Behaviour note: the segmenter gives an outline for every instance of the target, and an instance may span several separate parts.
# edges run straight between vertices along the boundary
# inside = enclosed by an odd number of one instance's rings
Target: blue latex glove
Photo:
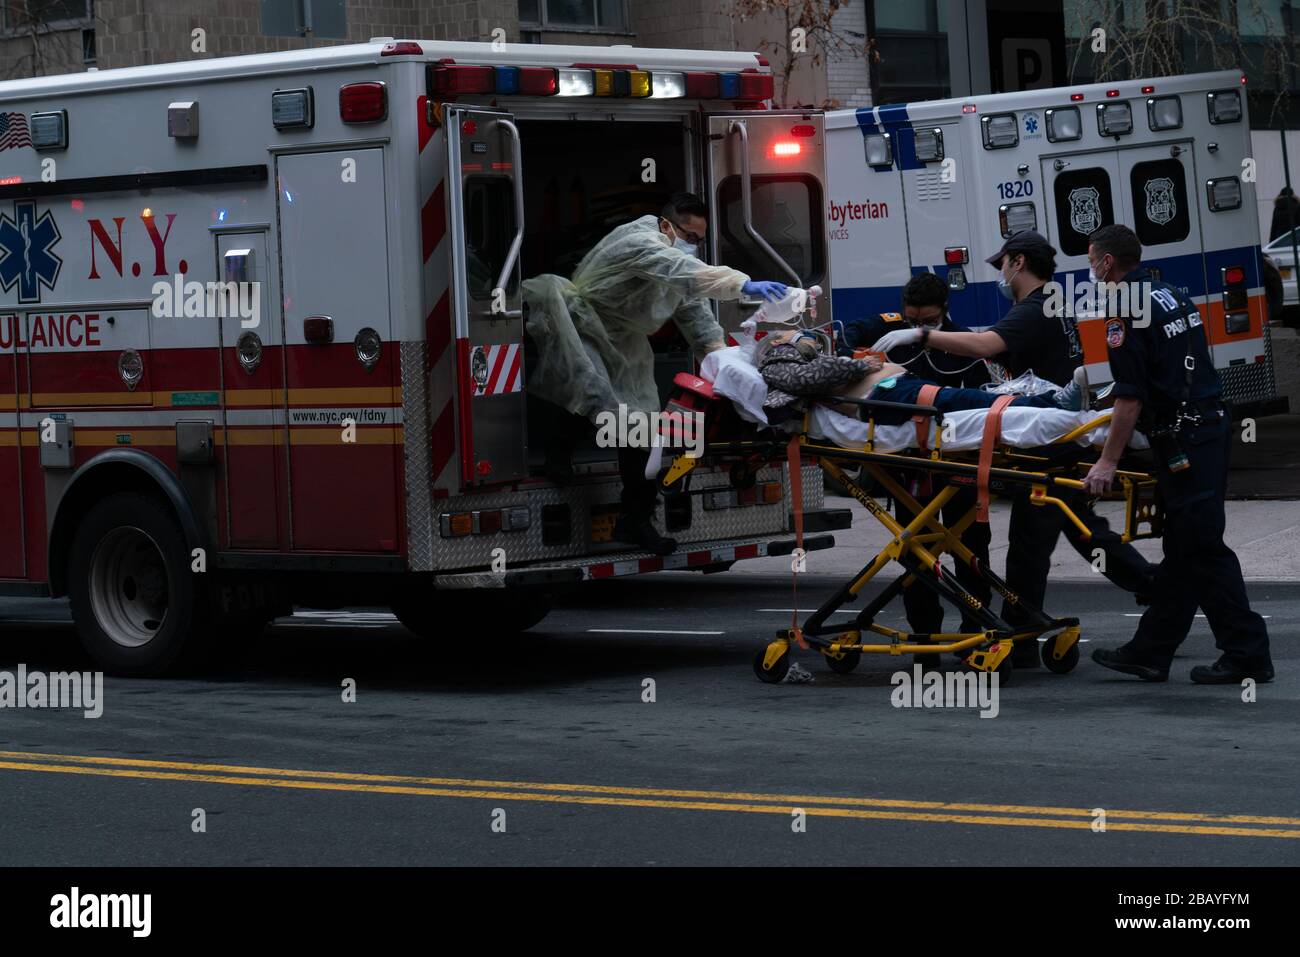
[[[774,302],[782,298],[787,294],[788,288],[785,284],[773,281],[750,281],[743,284],[742,291],[747,296],[756,296]]]

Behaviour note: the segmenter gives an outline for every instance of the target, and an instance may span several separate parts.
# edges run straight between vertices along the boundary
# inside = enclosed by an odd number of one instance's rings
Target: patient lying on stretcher
[[[922,388],[931,383],[900,365],[872,356],[860,359],[823,354],[815,338],[793,331],[770,335],[762,341],[757,358],[758,370],[770,389],[764,407],[774,411],[795,403],[802,396],[840,395],[850,398],[917,404]],[[932,401],[933,407],[944,413],[970,409],[989,408],[1000,398],[998,394],[977,389],[942,387]],[[1032,396],[1017,396],[1010,405],[1080,411],[1087,398],[1080,376],[1076,380],[1058,391]],[[872,414],[879,424],[903,424],[911,416],[904,410],[877,409]],[[851,415],[856,414],[856,407],[847,404],[837,408]]]

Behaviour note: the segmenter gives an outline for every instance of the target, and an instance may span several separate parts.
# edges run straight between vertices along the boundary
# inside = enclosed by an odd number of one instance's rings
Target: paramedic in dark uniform
[[[956,329],[948,315],[949,286],[939,275],[927,272],[913,276],[902,290],[902,313],[885,313],[845,323],[839,351],[851,354],[854,348],[869,347],[892,330],[909,328],[952,331]],[[990,379],[983,360],[956,356],[934,349],[925,349],[918,343],[894,349],[891,360],[907,367],[909,371],[940,386],[956,388],[978,388]],[[917,583],[902,592],[907,620],[914,633],[943,633],[944,609],[938,594]],[[962,542],[987,567],[990,536],[988,524],[972,522],[962,536]],[[975,490],[962,488],[940,512],[944,526],[953,527],[975,504]],[[955,562],[957,582],[986,606],[992,601],[989,585],[962,562]],[[906,488],[923,508],[943,486],[926,487],[927,476],[915,476]],[[916,515],[896,500],[895,513],[900,523],[910,523]],[[917,655],[922,666],[938,665],[937,655]],[[977,631],[981,628],[963,614],[962,631]]]
[[[1105,667],[1152,681],[1165,681],[1176,650],[1186,638],[1198,607],[1204,611],[1222,657],[1213,665],[1193,667],[1191,681],[1208,684],[1270,681],[1274,675],[1265,623],[1250,607],[1237,555],[1223,542],[1230,419],[1221,400],[1222,387],[1211,357],[1199,310],[1185,294],[1140,268],[1141,246],[1136,234],[1119,224],[1103,227],[1089,236],[1089,262],[1100,281],[1151,284],[1149,322],[1125,318],[1105,318],[1107,343],[1116,396],[1111,427],[1102,455],[1085,478],[1086,490],[1098,495],[1111,487],[1119,460],[1135,428],[1150,438],[1159,490],[1164,503],[1163,561],[1159,564],[1153,599],[1130,642],[1113,650],[1095,649],[1092,659]]]
[[[1054,277],[1056,249],[1040,234],[1032,230],[1015,233],[987,262],[999,271],[998,289],[1015,304],[996,324],[984,331],[936,331],[926,337],[926,345],[955,355],[985,358],[999,363],[1011,379],[1030,372],[1059,385],[1069,385],[1082,365],[1083,352],[1073,316],[1051,313],[1044,287]],[[1103,574],[1117,586],[1137,594],[1142,602],[1154,582],[1155,568],[1093,512],[1082,495],[1060,494],[1090,530],[1092,536],[1086,540],[1058,508],[1034,505],[1025,496],[1012,500],[1005,579],[1009,588],[1029,604],[1043,609],[1052,555],[1063,530],[1073,548],[1087,561],[1093,563],[1095,550],[1102,551]],[[1012,658],[1014,667],[1037,667],[1040,655],[1033,642],[1016,643]],[[1002,617],[1011,626],[1029,623],[1017,606],[1004,602]],[[894,333],[875,345],[880,352],[910,341]]]

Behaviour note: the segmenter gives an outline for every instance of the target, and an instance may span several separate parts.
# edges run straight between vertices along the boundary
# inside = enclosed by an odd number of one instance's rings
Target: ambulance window
[[[1085,168],[1062,173],[1056,179],[1054,185],[1055,205],[1061,252],[1067,256],[1086,255],[1089,235],[1099,227],[1115,223],[1110,178],[1105,168]]]
[[[509,178],[502,176],[471,176],[464,182],[464,203],[466,268],[469,296],[477,300],[492,299],[492,290],[502,268],[516,229],[513,184]],[[512,276],[509,291],[513,291],[516,279]]]
[[[1130,174],[1136,234],[1144,246],[1165,244],[1185,240],[1190,231],[1190,224],[1184,167],[1177,159],[1162,159],[1135,164]]]
[[[795,174],[753,175],[752,212],[755,229],[800,277],[804,287],[820,282],[824,274],[823,228],[821,214],[823,199],[820,184],[811,176]],[[788,277],[753,241],[745,230],[739,176],[729,176],[718,187],[718,242],[720,262],[757,278],[787,281]]]

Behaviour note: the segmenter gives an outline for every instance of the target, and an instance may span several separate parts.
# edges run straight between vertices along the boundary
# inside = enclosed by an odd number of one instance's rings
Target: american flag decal
[[[26,114],[19,112],[0,112],[0,151],[26,146],[33,146],[29,133]]]

